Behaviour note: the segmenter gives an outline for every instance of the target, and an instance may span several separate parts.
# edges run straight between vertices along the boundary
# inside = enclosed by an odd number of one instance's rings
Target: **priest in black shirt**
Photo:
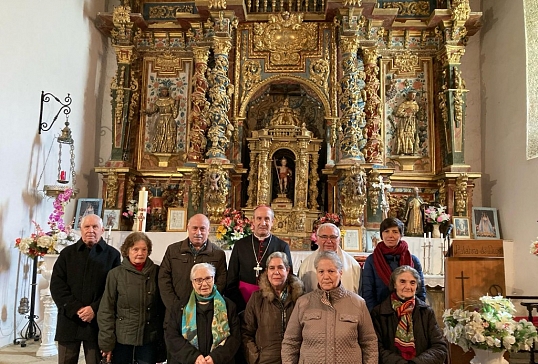
[[[238,313],[243,311],[250,296],[257,288],[259,275],[266,269],[266,260],[272,253],[277,251],[284,252],[288,257],[290,264],[290,271],[293,272],[291,255],[289,245],[284,241],[271,234],[271,230],[274,220],[274,212],[269,206],[261,205],[254,210],[254,216],[252,222],[253,235],[242,238],[235,243],[228,265],[228,271],[226,291],[226,296],[236,304]]]

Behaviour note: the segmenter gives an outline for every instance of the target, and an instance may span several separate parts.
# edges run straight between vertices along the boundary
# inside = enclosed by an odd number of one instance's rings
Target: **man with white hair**
[[[341,279],[341,283],[344,288],[358,294],[360,281],[361,267],[354,257],[340,248],[340,241],[341,237],[340,230],[337,226],[331,223],[325,223],[320,225],[316,232],[318,249],[303,260],[298,272],[298,277],[303,281],[305,288],[305,293],[311,292],[317,288],[318,282],[316,271],[314,264],[315,259],[319,252],[324,251],[332,251],[336,252],[342,261],[343,265],[343,271]]]

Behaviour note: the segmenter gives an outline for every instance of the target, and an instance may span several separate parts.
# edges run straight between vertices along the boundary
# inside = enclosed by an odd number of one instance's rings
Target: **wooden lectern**
[[[488,294],[492,296],[501,295],[506,296],[504,268],[503,240],[475,240],[453,240],[449,255],[445,260],[445,308],[462,308],[477,301],[480,297]],[[467,364],[475,356],[472,351],[465,353],[459,346],[450,345],[451,364]]]

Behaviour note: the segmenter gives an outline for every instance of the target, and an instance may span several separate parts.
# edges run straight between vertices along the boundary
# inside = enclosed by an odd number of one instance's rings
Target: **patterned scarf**
[[[416,356],[416,352],[414,340],[412,315],[415,305],[415,299],[414,297],[406,301],[402,302],[395,293],[391,293],[391,301],[392,307],[397,313],[399,320],[395,335],[395,346],[400,352],[402,356],[405,360],[411,360]]]
[[[230,330],[228,322],[226,303],[223,298],[217,290],[215,285],[213,288],[211,295],[207,297],[203,297],[199,295],[193,290],[189,300],[183,311],[182,324],[182,336],[199,350],[197,334],[196,311],[196,301],[205,302],[213,300],[214,305],[213,314],[213,319],[211,324],[213,341],[211,348],[211,351],[220,345],[224,344],[226,340],[230,335]]]
[[[399,266],[406,265],[413,267],[413,262],[411,254],[408,249],[408,245],[405,241],[401,240],[393,250],[389,248],[383,243],[378,244],[374,250],[373,257],[374,255],[374,266],[376,271],[386,286],[389,286],[390,281],[390,277],[392,273],[391,267],[390,267],[385,258],[385,254],[400,255]]]

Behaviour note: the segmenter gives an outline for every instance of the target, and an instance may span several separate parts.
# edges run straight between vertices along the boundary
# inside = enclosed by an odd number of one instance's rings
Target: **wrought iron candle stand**
[[[39,318],[35,313],[36,298],[37,278],[37,272],[38,258],[37,256],[33,258],[33,264],[32,277],[31,290],[30,309],[27,322],[20,332],[20,337],[14,339],[14,344],[20,344],[22,348],[26,346],[26,341],[32,339],[35,341],[39,341],[41,336],[41,330],[35,321]]]

